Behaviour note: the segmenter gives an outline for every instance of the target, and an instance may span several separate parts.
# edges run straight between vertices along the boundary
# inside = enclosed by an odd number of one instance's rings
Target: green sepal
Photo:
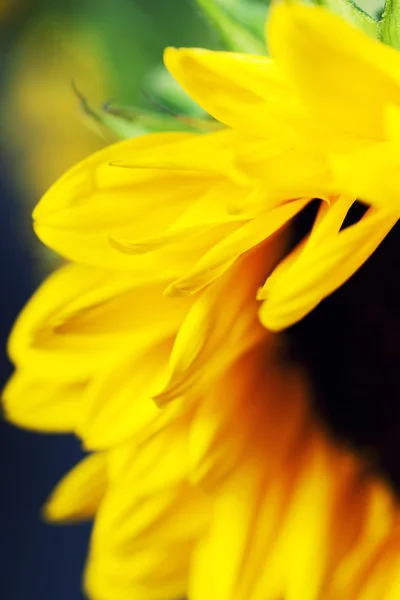
[[[165,112],[159,112],[136,107],[131,107],[116,105],[109,103],[98,109],[93,108],[79,91],[75,89],[85,116],[90,127],[103,137],[111,141],[129,139],[152,132],[175,131],[183,131],[203,133],[211,132],[221,128],[220,124],[213,119],[201,118],[178,114],[174,114],[165,109]]]
[[[231,51],[241,52],[253,54],[266,54],[266,46],[262,36],[262,29],[255,27],[253,23],[247,18],[244,22],[243,17],[245,13],[243,8],[238,8],[235,2],[229,2],[221,0],[196,0],[198,6],[211,22],[219,34],[226,48]],[[260,25],[264,25],[265,19],[263,19]],[[247,10],[247,15],[251,14],[251,11]],[[246,7],[250,9],[250,2]]]
[[[179,114],[174,114],[167,111],[163,112],[157,112],[140,108],[108,104],[102,108],[100,115],[106,119],[106,127],[113,127],[115,132],[119,132],[119,136],[124,139],[151,132],[174,131],[183,131],[204,133],[205,132],[211,132],[220,129],[221,125],[215,120],[206,117],[206,119]]]
[[[383,14],[380,23],[380,30],[381,40],[385,43],[399,50],[400,48],[400,4],[399,0],[386,0]]]

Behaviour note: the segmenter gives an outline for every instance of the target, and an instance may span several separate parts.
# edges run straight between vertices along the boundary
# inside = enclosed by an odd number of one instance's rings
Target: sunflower
[[[197,50],[168,50],[165,58],[168,68],[189,94],[226,127],[205,135],[178,133],[156,134],[110,146],[73,168],[50,189],[34,212],[35,228],[41,240],[74,262],[51,277],[22,313],[10,341],[10,355],[18,369],[5,391],[5,409],[11,420],[32,428],[76,432],[92,453],[58,486],[45,509],[52,521],[94,517],[95,521],[85,581],[89,596],[95,600],[151,600],[187,596],[192,600],[396,600],[400,586],[400,515],[394,488],[366,434],[361,440],[350,439],[324,418],[317,378],[302,355],[291,350],[301,328],[341,292],[347,290],[371,261],[354,274],[380,245],[384,246],[399,216],[394,180],[386,180],[387,199],[377,190],[382,173],[394,174],[397,123],[399,55],[322,9],[293,3],[274,6],[268,27],[272,58]],[[334,368],[343,350],[335,348],[329,362],[331,378],[339,378],[343,372]],[[357,306],[350,318],[356,320],[362,312]],[[362,309],[368,298],[356,298]],[[328,75],[324,60],[333,66]],[[322,344],[316,353],[325,356]]]

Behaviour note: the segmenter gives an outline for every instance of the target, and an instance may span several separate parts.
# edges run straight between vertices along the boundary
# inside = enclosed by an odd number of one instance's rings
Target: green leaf
[[[386,0],[385,7],[380,23],[380,28],[381,40],[391,46],[397,49],[400,49],[400,4],[399,0]]]

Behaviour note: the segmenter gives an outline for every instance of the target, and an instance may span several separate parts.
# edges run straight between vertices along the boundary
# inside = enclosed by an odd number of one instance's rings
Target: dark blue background
[[[82,570],[87,546],[88,526],[51,526],[42,522],[40,515],[41,507],[52,488],[66,471],[73,466],[80,456],[79,442],[72,436],[41,435],[20,430],[1,420],[0,428],[0,600],[78,600],[82,598],[80,591]],[[32,254],[23,238],[21,225],[26,219],[26,209],[11,182],[7,180],[8,167],[5,156],[0,156],[0,279],[1,283],[0,338],[1,353],[0,362],[0,382],[2,386],[12,370],[5,353],[6,339],[11,326],[20,309],[37,286],[32,273]]]

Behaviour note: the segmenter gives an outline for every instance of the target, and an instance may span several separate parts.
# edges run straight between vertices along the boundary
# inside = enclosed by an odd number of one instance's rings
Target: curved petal
[[[159,282],[168,282],[177,278],[194,263],[198,261],[202,255],[228,232],[232,231],[236,224],[228,223],[219,226],[208,228],[197,234],[183,239],[177,244],[165,245],[149,254],[135,256],[130,253],[129,240],[138,238],[138,232],[129,230],[117,230],[107,233],[96,231],[86,234],[82,232],[56,230],[52,228],[41,226],[39,235],[44,242],[51,247],[56,248],[71,260],[77,260],[93,266],[99,265],[103,268],[131,274],[136,285],[149,285]],[[122,244],[118,242],[114,240],[122,240]]]
[[[133,452],[135,448],[126,447],[124,465],[114,478],[97,516],[93,532],[89,562],[86,574],[86,587],[91,597],[107,600],[126,600],[134,598],[148,600],[177,598],[186,595],[188,571],[193,548],[207,521],[208,513],[208,502],[205,496],[185,483],[184,477],[174,482],[167,483],[166,475],[170,469],[175,473],[177,463],[185,464],[185,455],[179,439],[172,435],[163,438],[159,462],[152,462],[152,467],[143,472],[137,469]],[[152,442],[139,452],[139,461],[148,452],[152,455]],[[159,475],[160,480],[156,493],[151,482],[156,480]],[[144,483],[143,476],[150,475],[150,480]],[[172,450],[177,443],[178,454]]]
[[[363,475],[354,457],[328,443],[314,426],[305,432],[292,447],[291,453],[272,475],[264,472],[265,450],[261,453],[249,448],[244,461],[236,469],[225,485],[220,488],[213,507],[209,528],[194,555],[188,596],[194,600],[259,600],[281,598],[290,598],[294,600],[319,600],[323,598],[381,598],[376,581],[385,582],[384,591],[393,585],[394,570],[387,569],[387,560],[375,560],[392,556],[393,547],[398,550],[398,512],[389,491],[375,481]],[[384,575],[390,575],[389,581],[384,580]]]
[[[336,192],[329,164],[325,155],[319,151],[317,146],[313,143],[309,146],[310,134],[301,143],[288,145],[280,144],[270,140],[261,140],[258,144],[253,140],[243,144],[236,152],[236,164],[252,178],[264,196],[264,206],[266,210],[271,204],[303,197],[312,197],[323,198],[330,196]],[[243,195],[245,206],[249,196]]]
[[[169,271],[179,270],[179,265],[162,254],[158,258],[165,263],[165,268],[157,268],[157,260],[139,259],[117,252],[110,242],[110,238],[134,239],[142,236],[151,237],[160,235],[194,204],[206,194],[214,194],[214,206],[226,205],[233,179],[246,182],[248,178],[233,166],[234,148],[237,144],[234,133],[226,131],[205,135],[155,134],[111,146],[76,166],[51,187],[34,211],[35,230],[44,243],[71,260],[94,266],[130,271],[140,279],[155,280],[168,279]],[[185,251],[191,255],[196,252],[196,246],[191,247],[189,242]],[[225,194],[217,187],[226,181],[228,189]],[[182,253],[181,260],[185,266],[186,255]]]
[[[400,186],[398,174],[400,170],[400,143],[396,142],[383,142],[369,145],[355,152],[330,155],[330,161],[331,167],[340,187],[344,191],[377,207],[395,211],[400,215]]]
[[[94,516],[97,511],[106,491],[108,478],[107,477],[107,466],[105,454],[93,454],[84,459],[73,469],[66,475],[53,491],[43,510],[45,518],[54,522],[65,521],[85,520]]]
[[[389,585],[392,580],[385,568],[382,573],[381,565],[377,564],[381,551],[384,556],[390,548],[392,543],[391,538],[396,536],[396,529],[394,525],[396,518],[396,510],[393,500],[386,487],[377,481],[367,483],[366,487],[359,490],[355,489],[352,501],[345,497],[344,501],[338,511],[338,515],[351,514],[351,524],[347,517],[346,522],[350,526],[345,528],[350,535],[349,548],[337,570],[335,578],[331,583],[333,591],[333,596],[348,598],[361,597],[361,590],[375,594],[374,581],[376,574],[379,578],[383,575]],[[340,548],[340,536],[342,532],[337,531],[335,542]],[[375,596],[379,599],[383,595],[379,593]]]
[[[173,415],[166,427],[157,430],[146,440],[139,444],[135,441],[117,446],[108,452],[108,460],[110,481],[118,486],[121,479],[135,481],[134,492],[141,497],[156,495],[164,489],[177,487],[186,481],[188,473],[188,459],[186,450],[188,433],[188,424],[192,418],[193,408],[178,402],[159,412]]]
[[[107,368],[114,361],[114,356],[136,351],[140,353],[144,347],[175,334],[192,302],[183,299],[176,302],[162,296],[163,286],[151,285],[147,287],[136,287],[131,277],[73,264],[61,269],[46,280],[23,310],[16,323],[9,342],[9,352],[12,359],[18,366],[35,372],[37,380],[73,383],[87,380],[95,374]]]
[[[361,221],[323,240],[319,243],[313,244],[312,235],[303,246],[279,266],[259,292],[258,297],[265,300],[260,309],[260,320],[269,330],[278,331],[291,325],[302,318],[330,294],[350,278],[375,250],[397,222],[398,217],[387,211],[370,209]]]
[[[166,295],[177,296],[183,296],[197,292],[223,274],[241,255],[255,247],[275,234],[299,212],[300,212],[309,201],[309,199],[299,199],[273,209],[243,225],[209,250],[187,275],[172,283],[166,290]]]
[[[283,369],[277,358],[277,344],[281,341],[279,336],[269,334],[256,347],[245,353],[222,375],[218,379],[199,402],[191,423],[188,445],[188,451],[190,462],[190,480],[205,489],[210,493],[217,493],[248,453],[254,454],[258,452],[263,456],[263,474],[269,476],[282,466],[284,458],[298,439],[308,415],[308,398],[305,392],[304,378],[294,369]]]
[[[272,54],[306,104],[321,121],[322,127],[331,133],[347,134],[364,139],[382,139],[384,135],[384,108],[387,103],[400,104],[400,57],[399,53],[385,45],[372,39],[342,19],[323,8],[294,2],[283,2],[274,4],[268,24],[268,39]]]
[[[2,393],[2,407],[7,419],[20,427],[39,431],[63,433],[74,431],[80,417],[82,396],[85,390],[85,383],[63,384],[56,382],[43,382],[34,371],[19,370],[11,377]]]
[[[140,173],[141,177],[136,176],[134,172],[128,169],[122,171],[111,167],[110,163],[121,161],[126,161],[135,157],[139,159],[141,153],[149,151],[159,156],[162,165],[165,160],[164,152],[172,145],[179,144],[184,141],[196,139],[197,135],[182,133],[162,133],[158,134],[150,134],[145,136],[124,141],[111,145],[93,154],[70,169],[48,190],[34,210],[33,217],[38,220],[47,219],[59,212],[72,206],[76,203],[81,203],[83,199],[93,192],[100,190],[110,190],[117,191],[138,181],[145,181],[149,173]],[[102,214],[99,210],[98,219],[102,219]]]
[[[300,103],[273,61],[264,57],[228,52],[218,52],[200,49],[180,49],[168,48],[164,55],[165,65],[176,80],[194,100],[218,120],[238,130],[260,136],[275,136],[278,140],[286,135],[290,138],[297,135],[295,129],[306,124],[308,117]]]
[[[166,339],[148,349],[143,348],[142,352],[130,353],[110,366],[107,372],[99,375],[87,391],[84,398],[84,404],[78,428],[78,432],[87,448],[93,450],[109,448],[133,438],[138,439],[153,425],[164,416],[152,399],[163,387],[167,379],[168,360],[172,346],[172,339]]]
[[[171,355],[170,366],[170,376],[164,390],[154,398],[158,404],[162,405],[185,394],[195,396],[219,373],[228,367],[239,356],[265,336],[266,332],[260,327],[256,315],[256,305],[255,294],[257,287],[272,267],[280,250],[280,244],[271,246],[265,257],[263,252],[254,253],[241,261],[216,284],[207,288],[196,300],[178,332]]]

